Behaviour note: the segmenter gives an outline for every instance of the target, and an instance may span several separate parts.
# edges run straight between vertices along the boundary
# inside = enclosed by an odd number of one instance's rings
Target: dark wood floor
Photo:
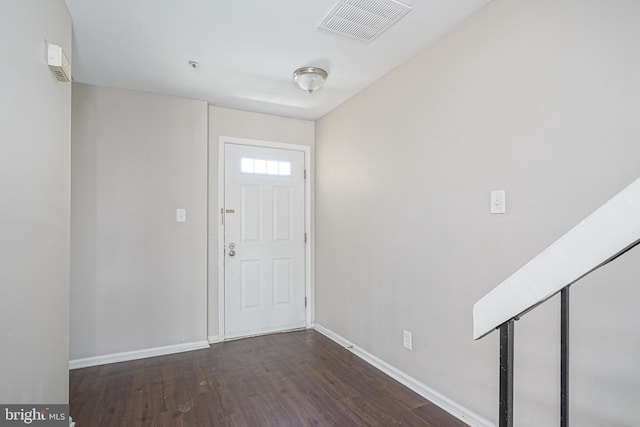
[[[176,426],[380,426],[403,425],[407,426],[458,427],[466,425],[315,331],[307,330],[213,344],[210,349],[70,371],[70,414],[79,427]]]

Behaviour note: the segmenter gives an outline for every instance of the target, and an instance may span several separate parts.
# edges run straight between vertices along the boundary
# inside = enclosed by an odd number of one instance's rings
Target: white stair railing
[[[560,292],[561,299],[561,427],[568,427],[568,364],[569,342],[569,287],[583,277],[615,259],[640,243],[640,178],[612,198],[477,302],[473,308],[473,329],[474,339],[479,339],[496,329],[500,329],[500,400],[499,427],[513,427],[513,353],[514,321],[546,300]]]

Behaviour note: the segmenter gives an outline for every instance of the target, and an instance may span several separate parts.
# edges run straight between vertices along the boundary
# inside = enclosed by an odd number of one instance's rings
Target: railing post
[[[569,287],[567,286],[561,290],[561,396],[560,394],[561,403],[560,423],[561,427],[568,427],[569,423]]]
[[[500,389],[499,412],[499,427],[513,427],[513,376],[514,354],[514,318],[500,325]]]

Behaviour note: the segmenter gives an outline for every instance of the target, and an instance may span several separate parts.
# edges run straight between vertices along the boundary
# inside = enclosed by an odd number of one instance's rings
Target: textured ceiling
[[[312,120],[321,117],[447,32],[491,0],[405,0],[414,9],[371,42],[358,41],[317,28],[338,0],[181,0],[66,0],[74,22],[73,80],[79,82],[203,100],[218,106]],[[292,71],[303,66],[319,66],[329,71],[329,77],[323,89],[310,95],[294,85]],[[201,64],[196,70],[188,65],[190,59]]]

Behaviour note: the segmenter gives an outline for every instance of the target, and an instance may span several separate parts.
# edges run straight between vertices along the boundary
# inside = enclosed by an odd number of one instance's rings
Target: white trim
[[[314,238],[314,229],[311,219],[311,202],[312,198],[311,189],[312,174],[311,167],[311,146],[224,136],[220,136],[218,142],[219,151],[218,156],[218,205],[216,210],[218,230],[218,300],[219,327],[218,334],[218,341],[225,341],[224,290],[224,227],[222,223],[220,210],[224,207],[225,144],[245,145],[258,147],[279,149],[303,152],[307,177],[304,181],[305,227],[308,239],[305,249],[305,293],[307,297],[307,305],[305,311],[305,328],[313,328],[314,300],[314,292],[312,271],[314,267],[312,250]]]
[[[224,303],[225,299],[224,288],[224,243],[225,239],[224,232],[224,226],[222,222],[223,216],[222,210],[224,205],[225,149],[225,141],[223,137],[219,137],[218,146],[218,203],[216,209],[216,213],[218,232],[218,238],[217,240],[218,248],[218,336],[220,341],[224,341],[225,337],[224,333],[225,329],[225,307]],[[212,212],[210,217],[214,217]]]
[[[208,336],[208,340],[209,344],[212,344],[217,343],[222,341],[218,335],[214,335],[212,336]]]
[[[243,145],[259,147],[279,149],[297,151],[310,151],[310,146],[286,143],[276,142],[272,141],[251,139],[226,136],[220,136],[219,141],[222,145],[226,143],[238,145]]]
[[[135,360],[166,355],[196,350],[209,348],[209,341],[198,341],[196,342],[186,343],[152,348],[127,352],[123,352],[72,360],[69,361],[69,368],[70,370],[107,364]]]
[[[304,325],[299,327],[288,327],[284,329],[281,327],[277,327],[264,329],[253,331],[249,334],[243,333],[232,335],[228,335],[225,337],[225,341],[256,337],[261,336],[273,334],[293,332],[294,331],[301,331],[307,329]]]
[[[340,345],[344,347],[362,359],[381,371],[452,415],[473,427],[496,427],[495,424],[466,408],[440,393],[363,349],[336,333],[316,323],[314,329]]]

